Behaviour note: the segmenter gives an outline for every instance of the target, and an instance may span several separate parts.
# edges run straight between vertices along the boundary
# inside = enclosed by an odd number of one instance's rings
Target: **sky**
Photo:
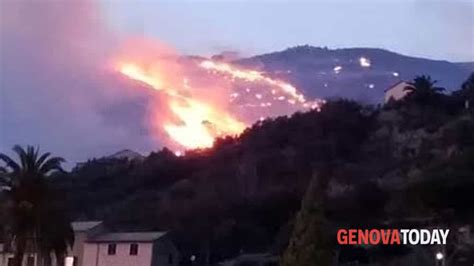
[[[209,55],[225,51],[236,51],[245,56],[274,51],[301,44],[307,44],[332,48],[357,46],[386,48],[403,54],[455,61],[474,61],[473,36],[473,5],[472,1],[456,0],[420,1],[415,0],[385,1],[315,1],[223,0],[219,1],[179,0],[76,0],[72,1],[58,0],[0,0],[0,152],[8,152],[14,144],[38,146],[42,149],[65,157],[69,166],[92,157],[99,157],[128,148],[144,153],[159,149],[161,144],[143,128],[147,126],[147,109],[135,106],[150,97],[139,90],[129,88],[107,67],[111,57],[123,38],[143,35],[160,40],[184,54]]]
[[[170,0],[166,1],[136,0],[103,0],[102,5],[111,24],[117,31],[128,34],[139,33],[158,38],[169,43],[184,53],[209,55],[225,50],[239,51],[244,55],[251,55],[279,50],[292,46],[303,44],[333,48],[358,47],[379,47],[408,55],[453,61],[474,61],[474,1],[464,0],[367,0],[360,1],[322,0],[305,1],[273,0]]]

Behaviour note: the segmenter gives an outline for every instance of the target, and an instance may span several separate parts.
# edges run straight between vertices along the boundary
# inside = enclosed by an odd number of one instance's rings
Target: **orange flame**
[[[212,146],[216,137],[224,135],[238,135],[245,129],[246,125],[233,117],[224,110],[209,105],[205,103],[180,94],[175,90],[171,88],[164,88],[164,83],[160,78],[158,73],[151,73],[151,71],[147,71],[145,67],[129,62],[123,62],[118,64],[118,71],[131,79],[139,81],[147,85],[156,90],[162,91],[169,96],[168,103],[169,108],[179,120],[177,123],[168,121],[163,123],[163,128],[173,140],[186,148],[192,149],[199,148],[207,148]]]
[[[319,99],[308,101],[293,85],[281,80],[271,78],[258,71],[240,68],[230,64],[206,60],[197,62],[178,56],[176,52],[156,41],[144,40],[140,38],[126,43],[113,64],[114,69],[130,79],[142,83],[159,92],[160,103],[164,101],[165,109],[156,110],[163,104],[157,104],[152,106],[154,110],[152,125],[159,125],[158,135],[164,132],[177,144],[186,149],[205,148],[211,147],[217,137],[229,135],[240,135],[249,123],[264,119],[266,116],[285,115],[298,110],[319,109],[325,101]],[[231,77],[232,82],[237,79],[247,82],[255,83],[255,93],[251,88],[247,88],[241,94],[233,90],[240,87],[230,84],[227,77]],[[203,71],[195,68],[197,67],[218,75],[202,75]],[[239,118],[234,117],[233,112],[238,114]],[[262,93],[261,89],[269,91]]]
[[[218,63],[210,60],[206,60],[201,62],[200,66],[205,69],[227,74],[231,75],[234,78],[242,79],[251,82],[262,82],[280,89],[280,91],[288,95],[297,101],[302,103],[307,102],[303,94],[299,93],[297,89],[292,85],[286,82],[280,80],[276,80],[268,77],[257,71],[253,70],[245,70],[237,68],[226,63]]]
[[[217,110],[206,104],[190,99],[186,99],[185,101],[181,102],[174,100],[170,102],[170,108],[184,123],[180,125],[169,123],[164,123],[164,128],[169,135],[176,141],[185,147],[190,148],[203,148],[212,146],[216,137],[224,135],[239,135],[245,128],[245,124],[233,118],[221,110]]]

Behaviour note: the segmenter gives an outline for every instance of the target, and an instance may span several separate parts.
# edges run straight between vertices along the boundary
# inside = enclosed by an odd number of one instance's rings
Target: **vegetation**
[[[39,154],[39,150],[29,145],[26,150],[19,146],[14,146],[13,151],[18,155],[19,163],[5,154],[0,153],[0,158],[7,166],[1,169],[1,187],[6,196],[4,204],[5,217],[8,217],[5,228],[15,255],[14,260],[15,265],[21,266],[25,252],[27,249],[39,250],[46,262],[50,262],[50,254],[54,253],[58,262],[62,265],[67,248],[72,246],[74,238],[70,223],[63,215],[63,210],[57,209],[55,205],[50,202],[53,198],[47,180],[48,176],[56,171],[62,171],[61,164],[65,160],[59,157],[50,157],[50,153]]]
[[[327,192],[328,184],[332,169],[328,169],[319,174],[311,181],[306,194],[303,200],[301,211],[297,214],[296,222],[290,242],[286,251],[283,256],[281,266],[290,266],[294,265],[309,266],[314,265],[316,261],[320,265],[331,265],[333,255],[332,250],[334,246],[330,233],[327,230],[331,228],[325,214],[325,205],[327,198]]]
[[[398,260],[420,251],[408,247],[403,249],[390,248],[340,247],[335,244],[335,233],[338,228],[350,228],[420,226],[425,223],[437,226],[474,224],[474,167],[474,112],[464,102],[472,99],[474,73],[459,90],[451,95],[443,94],[430,77],[422,76],[414,79],[409,96],[400,101],[377,108],[346,100],[331,100],[322,109],[258,122],[237,138],[228,137],[217,140],[212,149],[190,151],[181,157],[166,149],[151,154],[142,160],[131,161],[105,158],[93,159],[77,167],[69,173],[42,174],[48,188],[66,195],[67,211],[65,216],[77,219],[104,220],[112,229],[135,230],[172,230],[184,258],[197,253],[197,265],[218,262],[245,252],[270,252],[282,255],[281,265],[330,265],[335,259],[338,263],[371,262],[387,265],[398,263],[409,265]],[[67,243],[62,232],[54,241],[43,239],[48,243]],[[453,262],[465,254],[457,250]],[[15,171],[11,166],[8,175],[14,176]],[[36,200],[24,200],[41,206]],[[427,261],[417,261],[419,266]],[[44,245],[50,251],[52,246]],[[21,232],[34,232],[30,229]],[[190,262],[185,259],[183,265]]]

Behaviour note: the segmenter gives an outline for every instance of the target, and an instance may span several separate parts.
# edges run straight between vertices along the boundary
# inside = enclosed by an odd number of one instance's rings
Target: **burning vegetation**
[[[158,130],[157,135],[164,133],[172,142],[167,144],[178,149],[191,149],[211,147],[217,137],[239,135],[249,125],[259,120],[278,115],[287,115],[299,110],[319,109],[324,102],[323,100],[308,101],[305,97],[296,87],[282,80],[272,78],[255,70],[242,68],[226,63],[205,59],[193,59],[183,58],[170,49],[156,42],[147,42],[135,40],[125,46],[113,62],[114,70],[132,80],[139,82],[146,87],[157,91],[155,103],[161,105],[159,109],[153,108],[152,123]]]

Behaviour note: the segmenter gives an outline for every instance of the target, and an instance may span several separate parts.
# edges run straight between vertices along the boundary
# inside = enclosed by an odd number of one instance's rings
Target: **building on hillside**
[[[66,255],[64,265],[67,266],[158,266],[177,266],[179,262],[179,254],[175,246],[169,239],[166,232],[142,232],[120,233],[108,233],[103,225],[102,221],[86,221],[84,222],[74,222],[71,224],[74,231],[75,241],[73,246]],[[13,266],[13,252],[0,243],[0,266]],[[22,266],[39,266],[43,265],[40,261],[38,253],[27,249]],[[58,264],[53,257],[51,266],[57,266]]]
[[[104,158],[109,159],[125,159],[129,161],[139,160],[140,161],[144,159],[144,156],[137,152],[127,149],[120,151],[106,157]]]
[[[407,90],[406,91],[406,87],[411,87],[411,86],[408,82],[404,81],[401,81],[391,86],[387,89],[385,91],[384,102],[387,103],[391,100],[397,101],[403,98],[408,94],[411,92]]]
[[[122,160],[126,161],[130,163],[139,162],[143,161],[146,157],[137,152],[127,149],[125,149],[107,156],[106,156],[99,158],[90,159],[87,161],[79,162],[73,167],[72,172],[77,171],[84,167],[95,163],[106,164],[113,162],[117,160]]]
[[[85,244],[83,258],[84,258],[83,265],[92,266],[177,266],[179,262],[179,255],[176,248],[166,235],[166,232],[141,232],[139,233],[113,233],[105,234],[89,240]]]

